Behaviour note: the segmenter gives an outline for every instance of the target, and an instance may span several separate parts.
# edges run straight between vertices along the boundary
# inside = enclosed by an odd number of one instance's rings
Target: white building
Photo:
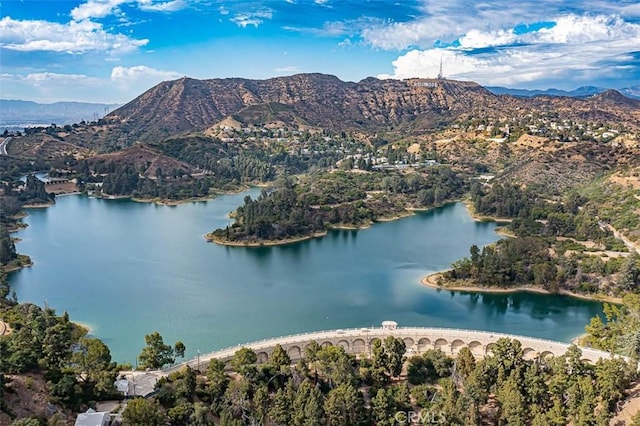
[[[90,408],[84,413],[80,413],[77,417],[75,422],[75,426],[108,426],[110,422],[110,414],[107,412],[97,412]]]

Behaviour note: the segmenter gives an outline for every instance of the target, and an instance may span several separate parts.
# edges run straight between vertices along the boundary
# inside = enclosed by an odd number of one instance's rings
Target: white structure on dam
[[[425,352],[430,349],[440,349],[447,355],[456,356],[461,348],[468,347],[476,358],[480,359],[491,353],[492,347],[499,338],[518,339],[521,343],[525,359],[544,358],[563,355],[571,344],[530,337],[493,332],[458,329],[422,327],[399,327],[394,321],[384,321],[381,327],[323,331],[304,333],[252,342],[201,355],[190,360],[163,370],[144,372],[126,373],[130,377],[135,374],[135,379],[139,384],[134,393],[144,396],[153,390],[153,385],[158,378],[179,370],[188,364],[191,368],[203,370],[213,357],[223,361],[229,361],[237,350],[243,347],[250,348],[256,352],[259,362],[267,362],[275,346],[279,344],[288,354],[294,363],[304,356],[305,347],[315,340],[322,347],[333,345],[343,347],[347,353],[359,356],[368,356],[375,340],[383,340],[389,336],[402,338],[406,345],[408,357]],[[612,358],[610,353],[581,346],[583,360],[594,363],[603,358]],[[143,386],[145,380],[150,383]]]

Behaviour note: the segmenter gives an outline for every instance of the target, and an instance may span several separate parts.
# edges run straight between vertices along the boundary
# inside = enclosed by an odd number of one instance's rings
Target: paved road
[[[9,142],[11,139],[11,137],[7,137],[1,142],[0,143],[0,155],[8,155],[7,150],[7,146]]]

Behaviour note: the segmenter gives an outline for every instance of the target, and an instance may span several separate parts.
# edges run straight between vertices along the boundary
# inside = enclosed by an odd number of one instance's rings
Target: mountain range
[[[348,131],[372,137],[382,137],[391,141],[444,129],[457,120],[475,119],[494,121],[536,115],[561,116],[565,119],[626,123],[633,127],[640,123],[640,100],[628,98],[619,92],[611,90],[583,98],[564,97],[543,95],[525,98],[511,95],[498,95],[475,83],[442,79],[413,79],[401,80],[368,78],[358,82],[345,82],[332,75],[318,74],[297,74],[297,75],[260,80],[233,78],[200,80],[187,77],[163,82],[146,91],[130,102],[109,113],[94,126],[84,126],[65,135],[65,142],[100,152],[110,152],[141,143],[153,143],[188,134],[215,134],[215,130],[228,125],[237,128],[255,127],[287,128],[295,130],[326,130],[336,132]]]
[[[0,126],[48,125],[52,123],[59,125],[78,123],[82,121],[95,121],[114,109],[120,105],[115,104],[110,104],[75,102],[58,102],[49,104],[45,104],[21,100],[10,100],[0,99]]]
[[[639,120],[640,101],[628,98],[615,91],[607,91],[585,98],[542,96],[525,98],[509,95],[497,95],[476,83],[441,79],[416,79],[400,80],[368,78],[358,82],[345,82],[332,75],[316,74],[299,74],[291,76],[257,80],[235,78],[200,80],[185,78],[161,83],[104,117],[110,140],[120,147],[128,146],[137,141],[151,142],[190,132],[202,132],[224,120],[230,120],[241,123],[263,125],[267,122],[275,122],[292,127],[313,127],[335,131],[356,131],[372,134],[382,132],[400,137],[445,127],[456,119],[477,117],[492,118],[522,116],[524,111],[561,113],[567,118],[625,121]]]
[[[594,86],[582,86],[574,90],[568,91],[552,88],[544,90],[536,90],[518,89],[495,86],[488,86],[487,89],[493,93],[498,94],[505,94],[522,97],[545,96],[556,96],[579,97],[579,98],[592,96],[606,91],[610,89]],[[636,85],[628,88],[617,89],[617,91],[628,97],[636,99],[640,99],[640,85]]]

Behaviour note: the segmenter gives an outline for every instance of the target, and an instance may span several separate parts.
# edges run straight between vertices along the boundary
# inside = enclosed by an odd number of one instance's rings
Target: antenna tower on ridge
[[[442,56],[441,58],[439,72],[437,78],[438,79],[444,79],[443,70]]]

